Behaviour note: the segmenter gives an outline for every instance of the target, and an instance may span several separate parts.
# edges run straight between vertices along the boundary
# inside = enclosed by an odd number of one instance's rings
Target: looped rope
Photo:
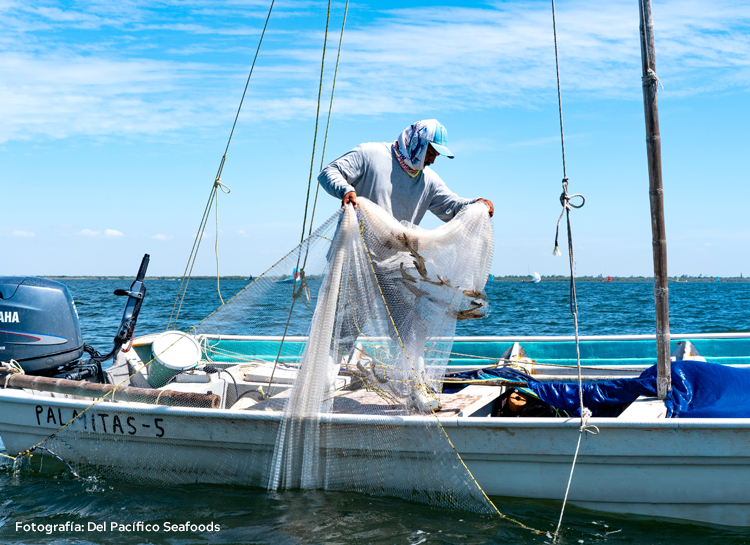
[[[214,187],[220,189],[224,194],[228,194],[231,193],[231,189],[223,183],[222,184],[221,179],[220,177],[216,178],[216,179],[214,183]]]
[[[588,426],[588,420],[592,414],[590,410],[584,406],[580,353],[578,319],[577,297],[575,283],[575,264],[570,216],[571,209],[583,208],[586,199],[580,194],[568,195],[568,180],[566,168],[561,90],[559,70],[559,59],[557,41],[555,6],[555,1],[551,0],[553,24],[558,98],[560,125],[563,173],[562,186],[563,190],[560,199],[562,210],[557,222],[554,251],[553,255],[561,256],[558,243],[560,223],[564,214],[566,215],[570,277],[570,310],[574,320],[576,356],[578,376],[579,404],[581,416],[578,441],[557,528],[554,534],[553,543],[557,541],[563,518],[564,512],[582,437],[585,433],[598,434],[599,430],[594,426]],[[570,201],[578,196],[581,200],[581,204],[574,204]]]
[[[563,191],[560,196],[560,203],[564,210],[571,210],[572,208],[579,209],[583,207],[585,203],[585,198],[582,194],[578,194],[568,195],[568,186],[569,180],[566,175],[562,181]],[[570,201],[577,197],[581,198],[581,204],[576,205]]]
[[[214,183],[213,189],[213,193],[215,205],[215,225],[216,229],[215,240],[215,253],[217,268],[217,292],[223,306],[225,303],[221,294],[220,287],[219,258],[218,245],[219,231],[218,208],[218,190],[225,194],[231,193],[231,189],[221,182],[221,177],[217,176]]]
[[[560,201],[562,208],[562,210],[557,222],[555,241],[553,255],[557,256],[561,255],[558,244],[560,223],[564,214],[573,209],[581,209],[585,204],[585,197],[581,194],[568,195],[568,184],[569,180],[566,175],[562,181],[563,191],[560,196]],[[571,200],[577,197],[581,199],[581,204],[574,204]],[[570,250],[572,253],[572,245]]]
[[[657,75],[653,69],[649,68],[647,71],[647,75],[642,77],[642,81],[647,84],[655,81],[663,90],[664,87]]]
[[[215,201],[217,208],[216,212],[217,234],[215,248],[217,263],[217,290],[223,306],[224,301],[221,295],[219,284],[218,239],[218,203],[217,190],[221,189],[226,195],[230,189],[221,183],[221,176],[231,142],[257,60],[274,5],[276,0],[271,0],[270,6],[246,82],[230,133],[225,150],[223,155],[196,235],[170,315],[166,330],[175,329],[187,291],[200,246],[210,215],[211,209]]]
[[[4,362],[4,366],[7,373],[4,385],[4,389],[7,389],[8,382],[12,375],[17,374],[25,374],[24,370],[16,360],[11,359],[9,362]]]
[[[593,416],[591,410],[584,406],[582,406],[581,415],[581,425],[579,431],[581,434],[586,433],[590,433],[593,435],[598,435],[599,431],[598,427],[593,425],[588,425],[588,421],[591,416]]]
[[[654,69],[652,67],[652,60],[649,51],[649,47],[645,47],[644,50],[646,61],[647,70],[646,75],[642,77],[643,84],[648,84],[655,82],[664,89],[664,88]],[[646,19],[645,6],[643,0],[640,0],[640,12],[641,22],[640,20],[641,28],[641,32],[646,32]]]

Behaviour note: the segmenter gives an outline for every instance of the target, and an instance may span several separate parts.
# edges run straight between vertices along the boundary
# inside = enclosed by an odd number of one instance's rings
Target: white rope
[[[559,111],[561,135],[563,175],[562,186],[563,190],[560,199],[562,210],[557,223],[555,245],[553,254],[557,256],[561,255],[558,244],[559,228],[563,215],[566,215],[570,272],[570,309],[574,319],[576,355],[578,380],[579,406],[581,417],[578,440],[557,527],[554,534],[553,543],[557,541],[565,509],[583,434],[588,433],[597,434],[599,430],[594,426],[588,426],[587,422],[593,413],[584,405],[582,382],[582,377],[579,336],[577,298],[575,284],[575,266],[570,215],[571,210],[583,207],[586,199],[580,194],[569,195],[565,156],[563,119],[560,78],[559,73],[559,59],[557,41],[555,7],[555,1],[551,0],[552,7],[553,29],[555,53]],[[574,204],[570,201],[577,196],[581,199],[581,204]]]
[[[652,67],[651,69],[652,64],[648,44],[646,43],[644,50],[647,67],[647,75],[642,77],[642,81],[646,84],[656,81],[655,82],[664,89],[663,85]],[[639,1],[640,6],[641,24],[642,31],[645,35],[646,29],[646,19],[645,6],[643,0]]]
[[[230,188],[221,182],[221,178],[217,177],[214,184],[215,214],[216,225],[215,246],[215,251],[217,271],[217,291],[222,304],[223,306],[225,303],[221,294],[220,287],[219,258],[218,245],[219,231],[218,208],[218,193],[217,189],[221,190],[224,194],[228,194],[232,191]]]
[[[12,375],[17,374],[25,374],[25,372],[19,363],[15,360],[12,359],[8,362],[3,362],[3,364],[7,373],[5,380],[4,389],[7,389],[8,382]]]
[[[659,86],[663,89],[664,89],[664,87],[657,75],[653,69],[649,68],[647,71],[647,75],[643,77],[642,76],[642,81],[649,83],[651,82],[656,81]]]
[[[598,427],[587,425],[587,421],[592,415],[591,411],[587,408],[583,407],[581,418],[581,426],[579,429],[579,435],[572,465],[561,511],[557,527],[554,533],[553,543],[556,543],[559,536],[559,533],[563,518],[564,512],[568,497],[574,471],[576,464],[582,438],[585,433],[591,433],[595,435],[599,433]]]

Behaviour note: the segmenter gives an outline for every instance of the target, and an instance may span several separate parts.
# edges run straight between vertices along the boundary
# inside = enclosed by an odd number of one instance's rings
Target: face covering
[[[419,121],[406,128],[394,143],[393,148],[397,159],[402,168],[413,177],[418,175],[419,171],[424,170],[424,161],[429,143],[434,139],[435,132],[437,125],[437,120],[432,119]]]

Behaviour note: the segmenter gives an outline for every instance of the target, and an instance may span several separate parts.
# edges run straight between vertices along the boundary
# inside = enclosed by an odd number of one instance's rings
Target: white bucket
[[[153,360],[148,369],[148,381],[154,388],[159,388],[165,385],[172,377],[181,372],[195,368],[200,363],[202,352],[199,344],[194,337],[179,331],[168,331],[158,336],[152,343],[152,354]]]

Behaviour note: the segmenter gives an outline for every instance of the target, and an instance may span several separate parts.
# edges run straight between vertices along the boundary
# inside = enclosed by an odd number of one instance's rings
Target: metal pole
[[[639,5],[641,18],[640,30],[643,78],[643,88],[649,179],[649,192],[652,226],[654,273],[654,287],[656,322],[657,360],[658,365],[657,388],[659,399],[665,399],[671,387],[670,331],[669,326],[667,261],[666,239],[664,215],[660,140],[657,97],[658,80],[655,70],[655,50],[651,0],[640,0]]]

